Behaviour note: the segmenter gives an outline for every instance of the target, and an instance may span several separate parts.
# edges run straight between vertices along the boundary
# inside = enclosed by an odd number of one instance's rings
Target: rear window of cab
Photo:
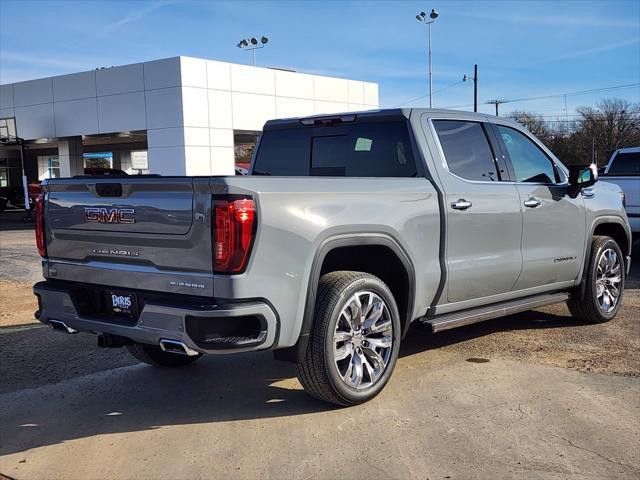
[[[278,130],[268,130],[263,133],[255,159],[253,171],[253,175],[296,176],[395,177],[417,177],[416,163],[411,147],[407,124],[403,122],[376,122],[307,127],[303,126]]]

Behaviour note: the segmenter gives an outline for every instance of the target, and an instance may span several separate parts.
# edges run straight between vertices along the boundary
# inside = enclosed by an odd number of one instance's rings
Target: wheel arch
[[[586,242],[583,263],[579,276],[580,280],[580,285],[579,290],[580,294],[580,298],[584,298],[585,290],[585,277],[591,253],[591,249],[593,237],[599,235],[604,235],[613,238],[619,245],[624,257],[625,269],[628,269],[628,261],[631,254],[631,237],[629,229],[622,218],[617,216],[604,216],[595,219],[592,223]]]
[[[327,238],[320,244],[315,253],[310,272],[302,323],[297,342],[294,346],[273,351],[276,359],[297,362],[305,356],[312,326],[318,285],[322,274],[338,270],[355,270],[370,273],[380,278],[388,285],[394,295],[400,312],[403,337],[411,323],[415,301],[415,268],[408,254],[398,241],[388,234],[375,232],[367,233],[358,232],[353,234],[342,234]],[[363,261],[364,253],[384,253],[383,261],[374,266]],[[402,274],[402,280],[393,276],[398,273]]]
[[[630,238],[622,220],[611,221],[610,219],[603,219],[603,221],[598,222],[594,222],[590,238],[599,235],[605,235],[614,239],[617,243],[625,256],[630,254],[631,246],[631,238]]]

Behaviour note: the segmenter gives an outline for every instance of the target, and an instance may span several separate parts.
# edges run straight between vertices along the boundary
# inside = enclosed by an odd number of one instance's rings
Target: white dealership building
[[[273,68],[263,68],[183,56],[71,74],[0,85],[0,119],[15,118],[17,136],[25,140],[25,169],[30,182],[46,178],[82,174],[85,168],[94,166],[116,168],[135,174],[147,161],[148,172],[166,175],[201,175],[234,174],[234,164],[247,162],[258,134],[268,119],[331,113],[378,108],[378,85],[370,82],[307,74]],[[19,152],[6,146],[0,148],[0,186],[19,185]]]

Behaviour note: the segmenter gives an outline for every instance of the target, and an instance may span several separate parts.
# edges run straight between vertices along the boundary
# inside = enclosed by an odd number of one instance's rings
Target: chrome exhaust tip
[[[175,340],[165,339],[161,339],[159,343],[161,350],[165,352],[183,355],[192,356],[196,356],[200,354],[198,352],[186,346],[183,342]]]
[[[74,334],[78,333],[78,330],[68,326],[65,322],[58,320],[50,319],[48,323],[51,329],[57,331],[63,332],[69,334]]]

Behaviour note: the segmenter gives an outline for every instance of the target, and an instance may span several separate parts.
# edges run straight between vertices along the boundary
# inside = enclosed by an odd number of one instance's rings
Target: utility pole
[[[486,103],[495,105],[495,115],[498,116],[499,116],[499,105],[508,101],[504,100],[499,100],[495,99],[497,100],[491,100]]]
[[[432,108],[432,52],[431,45],[432,31],[432,27],[433,21],[428,22],[428,59],[429,91],[429,108]]]
[[[474,112],[477,112],[478,102],[478,66],[476,63],[474,66],[474,78],[473,76],[474,84]]]

